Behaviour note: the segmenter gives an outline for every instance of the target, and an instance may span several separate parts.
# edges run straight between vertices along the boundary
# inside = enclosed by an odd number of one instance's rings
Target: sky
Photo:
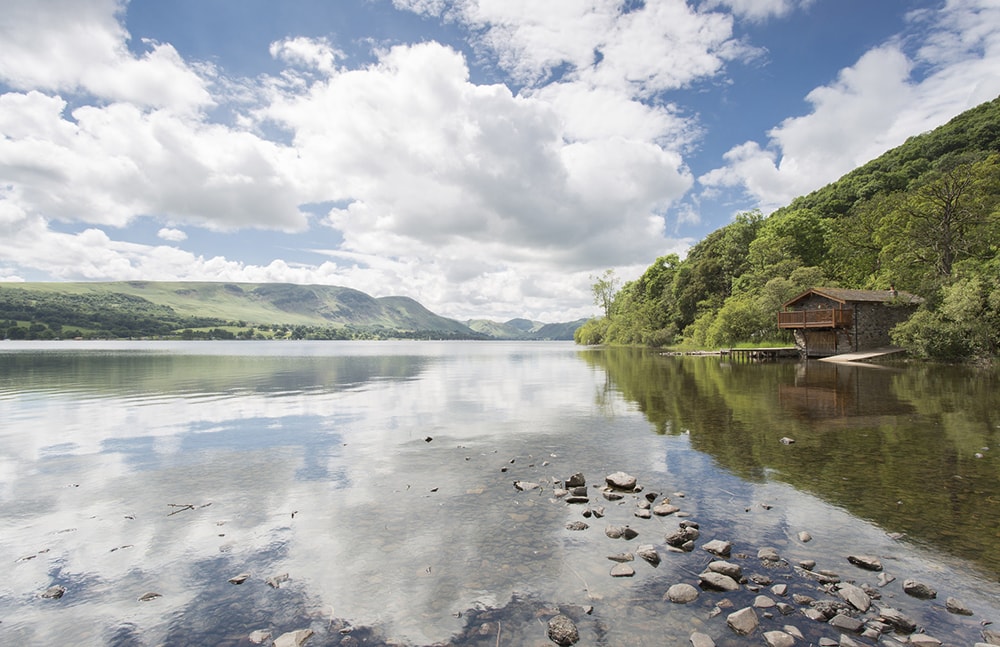
[[[569,321],[598,314],[589,286],[608,268],[624,281],[638,277],[659,255],[684,254],[693,244],[746,210],[771,211],[1000,93],[1000,0],[131,0],[5,0],[0,17],[0,281],[168,280],[324,284],[355,288],[375,296],[408,295],[438,314],[458,319]]]

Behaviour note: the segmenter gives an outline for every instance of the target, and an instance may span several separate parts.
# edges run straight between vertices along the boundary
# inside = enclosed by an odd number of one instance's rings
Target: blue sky
[[[344,285],[378,296],[407,295],[447,317],[565,321],[596,314],[588,286],[607,267],[626,280],[638,275],[658,256],[685,250],[742,211],[759,208],[767,213],[1000,93],[1000,0],[610,0],[171,0],[8,0],[0,17],[0,281],[173,280],[272,281]]]

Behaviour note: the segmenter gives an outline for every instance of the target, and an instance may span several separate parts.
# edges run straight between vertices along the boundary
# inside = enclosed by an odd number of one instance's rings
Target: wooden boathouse
[[[817,287],[806,291],[785,303],[778,315],[778,328],[792,330],[799,353],[807,357],[818,357],[883,348],[891,345],[889,333],[894,326],[908,319],[923,301],[921,297],[895,290],[861,290]]]

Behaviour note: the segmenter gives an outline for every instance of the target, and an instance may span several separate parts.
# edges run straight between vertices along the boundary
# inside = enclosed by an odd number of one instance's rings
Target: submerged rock
[[[560,614],[549,620],[547,630],[547,634],[550,640],[563,647],[575,644],[579,639],[579,632],[574,622],[567,616]]]
[[[566,529],[573,531],[580,531],[588,529],[589,525],[584,522],[580,521],[574,521],[566,524]]]

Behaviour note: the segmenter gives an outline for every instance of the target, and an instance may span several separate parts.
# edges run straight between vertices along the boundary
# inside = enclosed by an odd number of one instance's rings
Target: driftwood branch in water
[[[172,504],[168,504],[169,507],[178,508],[168,514],[170,516],[186,510],[192,510],[196,507],[192,504]]]

